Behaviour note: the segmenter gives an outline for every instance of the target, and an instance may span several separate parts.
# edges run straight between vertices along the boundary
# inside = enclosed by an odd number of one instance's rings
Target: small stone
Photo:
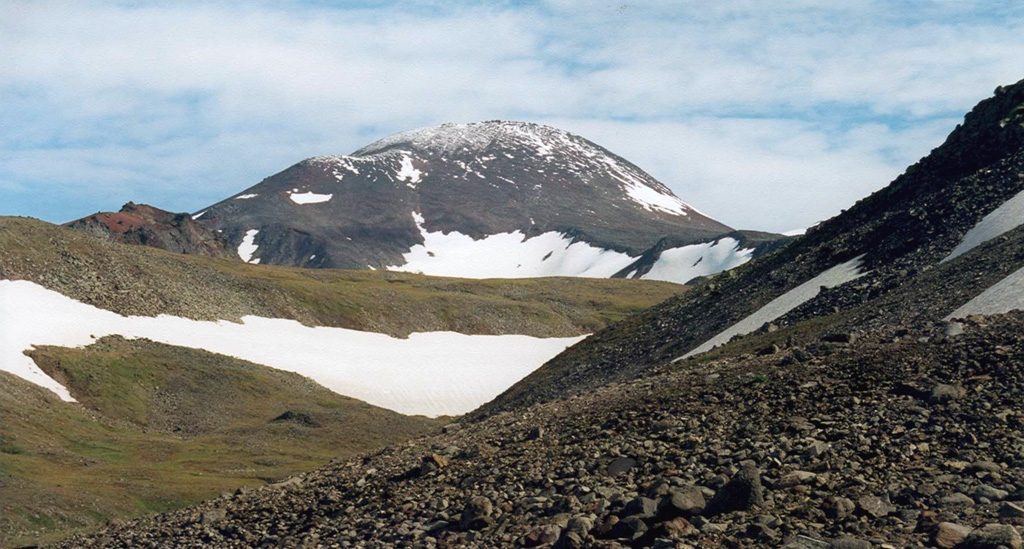
[[[982,484],[975,488],[973,494],[975,498],[986,498],[991,501],[1001,501],[1007,498],[1009,495],[1008,491],[998,489],[989,485]]]
[[[562,549],[582,549],[585,544],[584,537],[574,532],[565,532],[559,542],[558,546]]]
[[[619,457],[610,462],[607,468],[607,474],[610,476],[616,476],[632,469],[637,465],[637,461],[631,458],[625,457]]]
[[[565,532],[573,532],[583,537],[589,534],[594,525],[592,520],[588,517],[584,516],[576,516],[569,519],[565,528]]]
[[[965,549],[998,549],[1002,548],[1015,549],[1020,549],[1022,544],[1021,536],[1013,526],[1006,524],[991,523],[983,526],[972,531],[963,542],[961,546]]]
[[[872,545],[871,542],[851,537],[844,537],[833,540],[829,543],[829,549],[871,549]]]
[[[537,426],[532,428],[528,434],[527,439],[530,440],[537,440],[542,438],[544,434],[544,428],[540,426]]]
[[[938,547],[946,549],[951,549],[961,543],[969,535],[971,528],[950,522],[942,522],[937,526],[932,539],[933,543]]]
[[[638,497],[627,503],[620,514],[621,517],[639,516],[641,518],[649,518],[655,516],[658,511],[658,503],[652,499],[644,497]]]
[[[817,475],[811,472],[798,470],[787,474],[780,479],[778,483],[779,487],[786,488],[807,483],[814,479]]]
[[[857,338],[856,334],[852,332],[843,332],[839,333],[830,333],[823,336],[822,340],[826,342],[850,344],[855,342]]]
[[[829,547],[829,543],[803,535],[798,535],[783,546],[783,549],[824,549]]]
[[[649,529],[644,520],[637,516],[629,516],[617,522],[611,531],[611,537],[618,539],[636,540],[642,537]]]
[[[833,519],[843,519],[853,514],[856,508],[856,504],[850,499],[843,497],[830,497],[825,499],[825,508],[826,516]]]
[[[660,537],[678,538],[697,533],[699,530],[683,517],[678,517],[674,519],[656,524],[654,528],[654,532],[655,536]]]
[[[950,321],[945,324],[944,330],[944,336],[948,338],[952,338],[964,334],[964,328],[962,324],[954,321]]]
[[[211,509],[201,513],[200,518],[200,523],[204,525],[209,525],[220,521],[226,518],[226,512],[222,509]]]
[[[528,547],[536,547],[542,545],[555,543],[561,537],[561,528],[556,525],[546,525],[535,529],[525,536],[522,541],[523,546]]]
[[[935,404],[943,404],[963,398],[966,394],[964,387],[958,384],[954,385],[946,384],[938,384],[932,391],[929,396],[929,402]]]
[[[706,505],[705,499],[700,489],[695,487],[689,487],[684,489],[676,489],[670,490],[670,497],[668,498],[668,504],[673,511],[684,516],[691,516],[700,514],[704,509]]]
[[[886,516],[892,512],[892,507],[879,497],[870,495],[861,497],[857,501],[857,509],[861,512],[873,518],[881,518]]]
[[[738,510],[747,510],[754,506],[764,506],[764,499],[760,471],[754,463],[748,461],[743,464],[741,470],[728,482],[720,488],[705,510],[707,517]]]
[[[820,441],[813,441],[809,446],[806,451],[806,455],[814,459],[819,459],[829,451],[830,447],[827,443]]]
[[[616,515],[608,515],[605,519],[595,530],[597,537],[609,537],[620,520]]]
[[[473,496],[467,503],[461,516],[460,523],[461,530],[478,530],[488,527],[492,522],[491,516],[493,512],[493,506],[491,502],[488,498],[481,496]]]
[[[948,496],[943,497],[940,501],[943,506],[953,507],[958,506],[974,506],[974,500],[969,496],[965,494],[957,492]]]
[[[1003,468],[998,464],[991,461],[979,460],[968,465],[967,470],[969,472],[1000,472]]]
[[[1024,518],[1024,502],[1006,502],[999,508],[999,516],[1003,518]]]

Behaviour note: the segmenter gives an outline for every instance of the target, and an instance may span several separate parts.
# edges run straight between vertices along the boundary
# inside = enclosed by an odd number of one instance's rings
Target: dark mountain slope
[[[258,250],[251,259],[273,264],[360,269],[404,265],[403,254],[424,241],[421,231],[459,233],[478,239],[488,235],[518,231],[529,238],[550,231],[601,248],[638,255],[666,236],[687,244],[707,241],[732,230],[681,202],[668,188],[624,159],[583,138],[553,128],[528,123],[494,121],[471,124],[451,124],[401,133],[378,141],[348,156],[310,158],[196,215],[200,222],[222,231],[236,247],[250,231],[259,231],[251,237]],[[413,214],[423,217],[419,227]]]
[[[823,293],[796,311],[806,318],[842,310],[893,291],[942,260],[980,219],[1024,188],[1024,128],[1020,114],[1024,105],[1024,81],[997,90],[995,96],[978,104],[943,144],[882,190],[861,201],[842,214],[815,227],[780,250],[717,277],[684,296],[669,301],[591,337],[566,351],[477,412],[476,417],[585,391],[611,381],[628,379],[686,353],[791,289],[834,266],[863,255],[863,269],[869,273],[851,283]]]

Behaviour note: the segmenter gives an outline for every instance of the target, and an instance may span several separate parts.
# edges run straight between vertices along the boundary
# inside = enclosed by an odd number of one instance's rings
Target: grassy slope
[[[200,319],[235,319],[247,314],[294,319],[304,323],[374,331],[404,336],[414,331],[446,330],[483,334],[515,333],[538,336],[572,336],[593,331],[682,292],[683,286],[653,281],[558,278],[518,280],[477,280],[431,277],[412,274],[363,271],[334,271],[251,265],[235,261],[173,254],[152,248],[117,244],[86,234],[32,219],[0,217],[0,278],[29,280],[87,303],[124,314],[154,315],[161,313]]]
[[[418,417],[408,417],[330,392],[301,376],[202,351],[110,337],[84,349],[42,347],[31,354],[45,371],[64,382],[81,404],[59,402],[51,393],[0,371],[0,493],[0,546],[52,540],[78,529],[94,527],[106,520],[180,507],[244,485],[258,485],[319,466],[334,458],[389,445],[432,430],[438,422]],[[288,410],[299,419],[272,421]]]

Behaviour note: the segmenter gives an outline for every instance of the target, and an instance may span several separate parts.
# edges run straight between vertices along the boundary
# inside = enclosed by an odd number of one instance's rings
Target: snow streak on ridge
[[[818,295],[822,287],[829,288],[838,286],[862,276],[861,266],[864,255],[862,255],[844,263],[834,266],[773,300],[750,315],[674,361],[682,360],[708,351],[727,342],[737,335],[746,335],[758,329],[766,323],[773,321]]]
[[[940,262],[945,263],[963,254],[968,252],[976,247],[1017,227],[1024,223],[1024,190],[1002,204],[987,215],[966,233],[960,242],[949,255]]]

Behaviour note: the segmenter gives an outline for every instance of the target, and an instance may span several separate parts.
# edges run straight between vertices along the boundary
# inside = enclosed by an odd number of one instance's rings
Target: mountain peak
[[[546,276],[610,276],[626,268],[665,237],[680,246],[714,243],[733,229],[698,212],[637,166],[584,138],[559,129],[535,123],[498,120],[420,128],[385,137],[346,156],[312,157],[206,210],[200,221],[226,234],[235,246],[244,246],[246,260],[299,266],[362,269],[421,270],[425,273],[464,276],[482,272],[499,277]],[[508,262],[508,269],[480,268],[496,266],[495,253]],[[509,246],[527,254],[513,261]],[[422,269],[410,263],[421,255]],[[746,260],[737,248],[734,261]]]
[[[554,127],[528,122],[496,120],[469,123],[450,123],[407,130],[378,140],[356,151],[352,156],[362,156],[376,154],[395,148],[408,148],[438,152],[482,152],[496,142],[509,146],[514,146],[525,143],[533,144],[541,155],[546,156],[551,154],[551,146],[557,143],[571,144],[575,141],[585,141],[584,139]]]

